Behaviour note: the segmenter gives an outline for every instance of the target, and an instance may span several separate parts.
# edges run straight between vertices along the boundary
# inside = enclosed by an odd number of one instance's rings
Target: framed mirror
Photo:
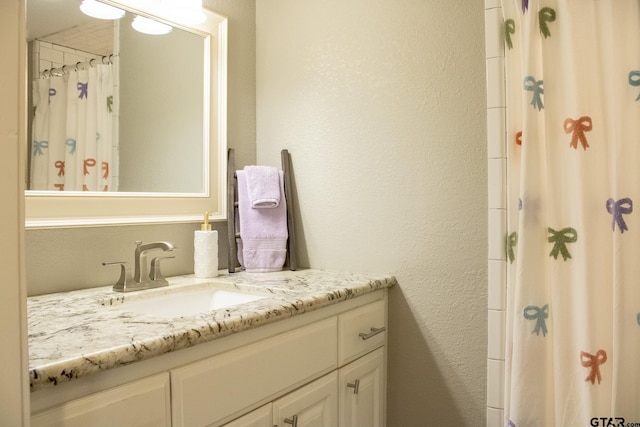
[[[62,14],[60,2],[29,0],[27,13],[29,76],[25,76],[30,110],[27,189],[25,193],[26,228],[37,228],[198,221],[206,210],[216,219],[224,219],[226,211],[226,149],[227,19],[204,8],[206,19],[202,24],[180,24],[171,18],[176,15],[159,6],[163,2],[147,0],[100,0],[127,12],[117,20],[90,20],[79,11],[80,0],[63,0],[72,9]],[[77,135],[61,134],[54,123],[56,96],[67,92],[66,99],[87,97],[85,77],[72,80],[75,73],[84,76],[98,74],[102,79],[100,85],[114,91],[105,95],[106,103],[98,103],[98,113],[92,112],[65,121],[84,123]],[[142,34],[131,25],[138,17],[147,18],[170,28],[167,34]],[[71,46],[73,38],[85,41],[93,39],[99,28],[113,44],[99,42],[99,47]],[[109,109],[111,122],[100,118],[100,108]],[[67,81],[70,89],[57,87],[53,77]],[[82,135],[96,136],[85,147]],[[76,165],[70,160],[71,156],[83,157]],[[46,156],[48,169],[40,169]],[[72,52],[63,60],[60,52]],[[56,9],[57,19],[47,7]],[[74,108],[67,106],[61,108],[68,112]]]

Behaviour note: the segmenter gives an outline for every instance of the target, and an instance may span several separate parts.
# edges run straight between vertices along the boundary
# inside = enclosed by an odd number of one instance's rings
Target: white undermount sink
[[[188,316],[209,311],[222,309],[266,298],[265,296],[261,295],[221,289],[199,289],[201,290],[186,291],[169,293],[151,297],[132,300],[125,299],[123,303],[115,306],[118,310],[165,317],[177,317]]]

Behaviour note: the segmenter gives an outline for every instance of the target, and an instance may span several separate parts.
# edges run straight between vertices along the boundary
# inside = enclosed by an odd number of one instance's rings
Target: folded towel
[[[280,202],[280,174],[277,168],[266,166],[245,166],[244,170],[246,174],[248,197],[252,208],[277,208]]]
[[[286,202],[284,194],[283,172],[278,171],[279,183],[278,188],[280,201],[277,207],[270,209],[252,209],[248,193],[247,175],[245,171],[240,170],[236,172],[238,184],[238,217],[236,223],[239,227],[240,239],[238,243],[238,260],[247,272],[269,272],[282,270],[286,257],[286,246],[288,235],[286,209]]]

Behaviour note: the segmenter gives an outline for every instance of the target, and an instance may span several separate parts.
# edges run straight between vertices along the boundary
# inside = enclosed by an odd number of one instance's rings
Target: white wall
[[[484,1],[410,0],[395,3],[384,0],[256,0],[257,163],[278,165],[280,148],[288,148],[292,155],[298,197],[299,229],[302,233],[302,264],[325,269],[393,273],[401,284],[391,292],[388,404],[389,427],[439,425],[480,426],[486,423],[487,279],[487,194]]]

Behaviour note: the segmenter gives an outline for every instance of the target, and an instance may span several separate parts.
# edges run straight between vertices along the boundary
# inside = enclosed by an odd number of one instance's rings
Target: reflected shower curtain
[[[505,426],[515,427],[544,427],[621,426],[640,421],[640,0],[503,0],[507,95],[508,217],[506,249],[508,271],[505,364]]]
[[[89,68],[66,72],[62,75],[39,79],[33,82],[33,93],[34,115],[32,134],[30,178],[30,190],[104,191],[114,190],[111,180],[113,119],[112,120],[113,93],[112,68],[111,64],[100,64]]]

